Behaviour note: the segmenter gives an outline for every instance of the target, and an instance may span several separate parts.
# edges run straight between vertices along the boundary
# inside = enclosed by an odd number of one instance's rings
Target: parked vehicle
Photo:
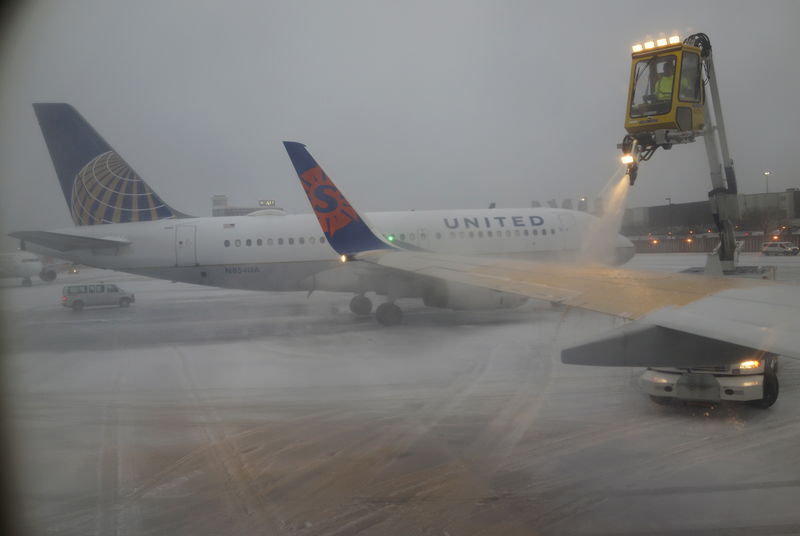
[[[774,255],[798,255],[800,248],[799,248],[790,242],[767,242],[762,245],[762,252],[765,256]]]
[[[135,298],[134,294],[121,289],[116,284],[98,283],[93,284],[81,284],[64,286],[62,294],[61,302],[63,306],[78,311],[90,306],[117,305],[121,307],[126,307],[135,302]]]
[[[766,355],[756,359],[749,359],[727,366],[705,367],[690,369],[681,369],[664,367],[648,368],[639,379],[639,387],[657,404],[669,404],[673,400],[699,400],[713,402],[719,402],[724,400],[746,402],[753,406],[764,409],[768,408],[774,404],[778,397],[779,387],[777,375],[778,363],[776,355]]]

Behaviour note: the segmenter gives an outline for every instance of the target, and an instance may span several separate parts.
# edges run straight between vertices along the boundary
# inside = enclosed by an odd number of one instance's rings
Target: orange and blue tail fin
[[[349,203],[343,194],[317,163],[302,143],[284,141],[284,145],[295,169],[309,201],[326,237],[333,248],[342,255],[354,254],[364,251],[395,248],[380,238]]]
[[[188,217],[165,203],[71,105],[64,103],[37,103],[33,106],[73,220],[76,225],[87,225],[158,220],[162,219]]]

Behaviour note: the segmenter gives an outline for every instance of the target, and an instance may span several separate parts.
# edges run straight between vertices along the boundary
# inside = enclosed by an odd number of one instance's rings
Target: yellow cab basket
[[[627,132],[632,135],[660,130],[698,131],[704,129],[704,92],[701,69],[702,61],[700,48],[682,43],[677,38],[671,38],[669,42],[665,39],[634,45],[633,53],[625,125]]]

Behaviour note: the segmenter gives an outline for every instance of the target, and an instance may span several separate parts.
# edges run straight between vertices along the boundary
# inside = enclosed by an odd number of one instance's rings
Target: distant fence
[[[628,237],[634,243],[636,253],[700,253],[713,251],[720,239],[716,236],[704,236],[678,237],[653,236],[649,237]],[[742,241],[743,243],[742,252],[760,252],[763,243],[767,241],[763,235],[753,237],[737,237],[737,241]],[[781,237],[781,241],[791,242],[795,245],[800,247],[800,235],[794,235],[790,237]]]

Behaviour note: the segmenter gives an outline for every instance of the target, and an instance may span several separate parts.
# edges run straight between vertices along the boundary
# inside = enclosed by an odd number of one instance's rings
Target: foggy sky
[[[71,220],[31,106],[33,102],[70,102],[162,198],[177,209],[193,215],[210,215],[210,196],[227,193],[232,204],[253,205],[257,199],[272,198],[293,213],[310,211],[281,141],[302,141],[358,208],[365,211],[484,207],[495,200],[499,207],[529,206],[531,200],[597,195],[617,169],[630,64],[630,45],[648,36],[703,31],[711,37],[732,153],[742,193],[764,192],[763,170],[770,169],[770,191],[800,186],[799,107],[800,2],[619,2],[391,2],[357,1],[316,2],[82,1],[26,2],[4,29],[0,50],[0,228],[3,232],[71,226]],[[710,186],[703,142],[658,153],[642,167],[628,203],[629,207],[703,200]],[[2,239],[1,247],[15,247],[14,240]]]

